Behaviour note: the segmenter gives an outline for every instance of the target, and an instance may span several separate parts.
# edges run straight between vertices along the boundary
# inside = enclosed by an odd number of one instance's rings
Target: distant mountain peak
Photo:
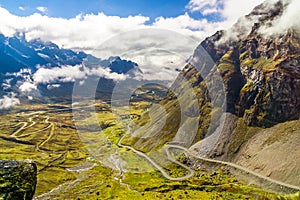
[[[35,71],[37,65],[43,65],[51,67],[65,65],[69,65],[74,66],[82,63],[87,56],[87,54],[80,52],[75,52],[71,50],[65,49],[61,49],[55,44],[51,42],[44,42],[38,39],[36,39],[28,42],[25,38],[25,34],[18,32],[12,37],[6,37],[0,33],[0,53],[1,65],[0,73],[11,72],[17,72],[23,68],[29,68]]]

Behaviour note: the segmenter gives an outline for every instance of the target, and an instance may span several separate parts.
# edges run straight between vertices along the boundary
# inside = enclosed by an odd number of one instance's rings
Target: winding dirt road
[[[212,163],[219,164],[232,167],[236,169],[240,170],[248,174],[250,174],[257,177],[261,179],[263,179],[269,182],[277,185],[282,188],[284,187],[295,191],[296,192],[300,191],[300,187],[293,185],[281,182],[262,175],[252,171],[246,168],[236,164],[228,162],[206,158],[200,157],[196,155],[187,149],[181,146],[175,145],[167,145],[166,147],[167,149],[171,148],[175,148],[180,149],[188,153],[190,156],[203,161]]]
[[[190,173],[182,177],[175,178],[168,175],[163,168],[148,156],[144,153],[133,148],[133,147],[121,144],[122,141],[125,136],[125,134],[118,142],[118,146],[124,148],[129,149],[135,153],[149,161],[150,165],[151,163],[155,168],[161,172],[163,176],[170,180],[175,181],[179,181],[190,178],[194,175],[194,171],[188,167],[179,162],[172,157],[167,149],[166,150],[167,156],[169,160],[177,164],[186,169],[186,170]]]

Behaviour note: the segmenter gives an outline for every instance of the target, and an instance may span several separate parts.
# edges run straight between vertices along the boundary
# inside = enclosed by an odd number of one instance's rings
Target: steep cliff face
[[[142,117],[139,124],[142,128],[133,128],[133,134],[123,141],[129,145],[146,152],[160,147],[169,142],[173,142],[189,148],[197,154],[202,156],[213,157],[225,160],[233,160],[244,144],[262,128],[271,127],[282,122],[300,119],[300,40],[299,33],[292,27],[286,31],[270,34],[263,33],[265,27],[273,26],[273,22],[286,12],[289,1],[268,1],[261,5],[257,6],[250,14],[240,19],[230,30],[218,32],[204,40],[197,48],[190,63],[184,67],[167,96],[159,105],[165,109],[165,113],[158,109],[154,109],[152,117],[147,113]],[[198,114],[189,115],[197,111],[194,105],[184,100],[189,95],[197,98]],[[194,133],[191,127],[191,120],[198,120],[198,131]],[[166,118],[164,127],[158,125],[162,120],[164,115]],[[189,93],[187,85],[191,87],[194,94]],[[184,116],[191,116],[186,120]]]
[[[299,118],[300,96],[300,72],[299,64],[300,58],[300,50],[299,46],[300,42],[299,38],[295,32],[291,31],[276,38],[266,39],[257,37],[250,41],[258,44],[256,49],[252,51],[246,50],[245,52],[241,52],[240,61],[241,59],[241,72],[247,83],[243,87],[241,91],[237,110],[240,116],[244,116],[245,121],[248,125],[269,126],[282,122]],[[256,57],[251,57],[251,54],[255,54]]]
[[[223,79],[227,100],[227,111],[244,118],[247,125],[264,126],[268,127],[278,123],[299,118],[300,96],[300,70],[299,66],[300,56],[300,39],[296,32],[291,30],[282,35],[271,38],[267,38],[261,35],[255,34],[250,34],[244,39],[229,45],[229,48],[224,47],[224,43],[215,46],[215,42],[216,35],[205,40],[200,46],[205,48],[216,62],[216,67]],[[186,72],[195,66],[188,65],[183,72],[183,77],[190,77]]]
[[[204,48],[216,63],[216,67],[223,79],[227,100],[227,111],[240,117],[243,117],[247,125],[268,127],[278,123],[299,118],[300,96],[300,70],[299,66],[300,56],[300,38],[298,33],[292,29],[282,34],[275,34],[271,36],[267,36],[262,33],[260,28],[266,24],[270,23],[283,12],[286,6],[280,0],[276,3],[271,5],[267,3],[261,5],[254,9],[254,11],[244,18],[239,21],[232,29],[226,32],[220,31],[203,41],[198,48]],[[245,33],[245,24],[251,24],[252,28],[248,28],[249,33]],[[196,67],[199,70],[199,66],[187,66],[186,68]],[[268,13],[263,9],[268,5]],[[188,76],[184,72],[189,70],[183,70],[183,76]],[[233,35],[240,32],[238,36]],[[197,56],[197,49],[194,56]]]

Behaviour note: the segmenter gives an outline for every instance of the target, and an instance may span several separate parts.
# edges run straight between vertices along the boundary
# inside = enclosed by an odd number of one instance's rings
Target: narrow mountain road
[[[16,125],[17,126],[21,124],[23,124],[22,127],[21,127],[10,135],[13,137],[17,137],[15,136],[20,132],[25,129],[28,124],[28,122],[21,122]]]
[[[29,129],[29,128],[34,126],[36,123],[37,122],[33,121],[33,117],[30,117],[27,122],[21,122],[14,126],[17,126],[21,124],[22,124],[24,125],[10,135],[13,137],[16,137],[17,138],[21,136],[17,136],[17,134],[24,130]],[[27,124],[32,123],[29,125]]]
[[[175,178],[170,176],[166,173],[164,169],[148,156],[144,153],[133,148],[133,147],[121,144],[122,141],[125,136],[125,134],[118,142],[118,146],[124,148],[129,149],[138,155],[145,158],[151,164],[158,170],[161,172],[164,177],[170,180],[175,181],[179,181],[190,178],[194,175],[194,171],[181,163],[177,161],[172,157],[168,151],[169,150],[166,150],[167,154],[169,160],[177,164],[186,169],[186,170],[190,173],[182,177]]]
[[[33,117],[31,117],[30,116],[29,121],[31,124],[25,128],[27,129],[35,125],[36,123],[37,122],[33,121]]]
[[[32,132],[24,134],[17,136],[17,138],[23,138],[33,134],[41,132],[46,130],[52,127],[52,126],[51,122],[48,126],[42,129]]]
[[[206,158],[200,157],[191,152],[187,149],[181,146],[175,145],[167,145],[166,147],[167,149],[171,148],[175,148],[180,149],[188,153],[190,156],[200,160],[212,163],[219,164],[232,167],[257,177],[261,179],[263,179],[269,182],[277,185],[281,187],[289,188],[293,190],[295,190],[295,192],[300,191],[300,187],[293,185],[281,182],[262,175],[252,171],[246,168],[236,164],[228,162]]]
[[[49,116],[46,116],[46,118],[44,122],[49,124],[48,126],[42,129],[35,131],[27,133],[25,133],[21,135],[16,135],[19,133],[34,126],[37,122],[32,120],[35,117],[30,117],[28,120],[28,122],[20,122],[20,123],[16,125],[23,123],[23,126],[13,133],[12,132],[11,136],[18,139],[26,137],[31,135],[37,133],[44,131],[52,127],[53,125],[53,123],[49,122]],[[38,114],[41,112],[33,112],[35,113],[27,114],[23,114],[30,116],[34,114]],[[32,123],[29,125],[27,124]]]
[[[300,191],[300,187],[275,180],[257,173],[250,170],[234,163],[227,162],[201,157],[198,156],[184,147],[177,145],[168,144],[164,147],[167,154],[168,159],[173,162],[181,166],[189,171],[189,174],[183,177],[177,178],[170,177],[164,170],[163,168],[150,158],[144,153],[135,149],[130,146],[120,144],[125,136],[125,134],[118,142],[118,146],[121,147],[126,148],[131,150],[137,154],[145,158],[169,180],[182,180],[193,177],[194,172],[193,170],[174,159],[170,154],[170,150],[171,148],[180,149],[184,151],[190,156],[200,160],[201,161],[232,167],[232,168],[237,169],[245,173],[266,181],[273,184],[277,185],[280,188],[286,188],[291,191],[296,192]],[[130,123],[129,123],[127,128],[129,129]]]
[[[23,140],[20,139],[34,134],[45,131],[51,128],[51,130],[49,135],[44,141],[37,145],[36,146],[38,150],[39,150],[41,146],[45,145],[46,143],[50,141],[50,140],[55,134],[55,125],[53,122],[49,122],[50,117],[48,116],[44,116],[46,117],[44,121],[45,124],[49,124],[47,127],[43,128],[42,129],[27,133],[24,133],[20,135],[17,135],[21,132],[34,126],[37,122],[33,120],[36,117],[40,114],[44,114],[46,112],[38,111],[39,112],[27,113],[29,114],[20,113],[17,115],[22,116],[30,116],[32,117],[29,117],[27,122],[20,122],[14,126],[16,127],[22,124],[22,126],[11,134],[9,135],[0,135],[1,138],[7,140],[18,143],[23,144],[34,145],[33,143]],[[35,115],[34,117],[31,116]]]
[[[49,126],[48,125],[49,129],[51,126],[51,130],[49,135],[48,138],[39,144],[38,147],[40,147],[46,144],[55,134],[55,127],[54,123],[51,122]]]

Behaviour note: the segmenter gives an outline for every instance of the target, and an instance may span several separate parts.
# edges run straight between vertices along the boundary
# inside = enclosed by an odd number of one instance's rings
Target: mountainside
[[[298,120],[300,116],[300,39],[298,31],[292,27],[285,31],[268,34],[263,32],[266,27],[272,27],[278,18],[283,16],[288,6],[289,1],[268,1],[256,7],[250,14],[240,19],[230,30],[220,31],[203,41],[195,51],[192,61],[183,69],[177,80],[171,88],[167,97],[159,103],[166,111],[154,107],[151,113],[147,113],[142,117],[138,126],[132,127],[133,133],[123,141],[141,151],[151,151],[171,142],[190,148],[191,151],[200,156],[232,161],[237,161],[253,170],[262,168],[270,174],[265,174],[287,182],[299,184],[293,174],[299,173],[299,169],[294,167],[277,169],[272,167],[277,163],[265,164],[267,160],[278,155],[280,149],[282,158],[290,153],[279,147],[286,145],[281,138],[288,132],[282,132],[273,137],[274,143],[270,148],[262,144],[258,144],[261,150],[258,154],[262,159],[256,160],[255,164],[245,164],[253,161],[253,159],[239,158],[243,153],[248,151],[245,145],[249,141],[248,148],[253,150],[253,142],[261,130],[278,124],[276,128],[287,126],[281,123],[292,120]],[[284,166],[292,166],[293,161],[299,163],[300,157],[295,156],[284,159]],[[197,97],[198,108],[187,99],[188,95]],[[159,126],[162,115],[166,116],[164,127]],[[195,134],[194,128],[196,119],[198,128]],[[284,175],[278,175],[284,169],[286,170]],[[187,84],[191,86],[194,90],[188,90]],[[295,128],[295,134],[299,133],[299,128]],[[271,132],[277,128],[266,130]],[[297,148],[295,143],[292,148]]]
[[[280,180],[287,183],[300,186],[300,159],[299,161],[300,149],[296,147],[298,147],[300,138],[300,119],[295,121],[291,121],[279,124],[273,127],[266,129],[259,130],[254,136],[250,138],[240,150],[236,156],[231,156],[233,157],[233,161],[240,165],[244,166],[268,177],[270,177],[276,180]]]
[[[277,123],[299,118],[300,96],[300,71],[299,66],[300,42],[300,38],[298,33],[292,29],[283,34],[274,35],[269,37],[259,33],[260,29],[264,24],[271,23],[276,16],[283,12],[284,6],[280,1],[274,4],[269,12],[262,11],[263,5],[257,7],[250,15],[246,16],[246,19],[258,15],[259,22],[255,22],[250,33],[246,37],[228,42],[222,39],[227,35],[223,32],[219,32],[202,42],[200,46],[207,50],[216,63],[218,70],[223,78],[227,97],[227,111],[242,117],[248,125],[271,126]],[[235,26],[239,28],[239,23]]]

